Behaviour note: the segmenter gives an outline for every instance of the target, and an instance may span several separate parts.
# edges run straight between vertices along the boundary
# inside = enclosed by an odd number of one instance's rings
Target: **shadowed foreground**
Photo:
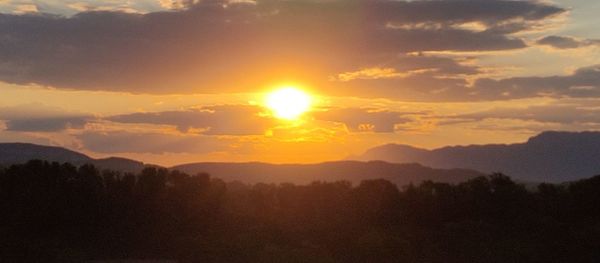
[[[176,260],[190,262],[598,262],[600,258],[600,176],[566,185],[541,184],[537,191],[529,192],[506,176],[498,174],[487,177],[479,177],[456,185],[428,182],[400,190],[387,180],[367,180],[354,187],[348,182],[314,183],[305,186],[227,183],[204,174],[192,176],[175,171],[147,168],[139,176],[109,171],[100,172],[90,164],[77,168],[73,165],[32,161],[0,170],[0,258],[7,261],[26,260],[63,261],[132,259]]]

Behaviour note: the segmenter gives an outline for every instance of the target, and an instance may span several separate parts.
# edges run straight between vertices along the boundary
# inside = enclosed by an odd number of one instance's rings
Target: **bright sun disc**
[[[292,120],[296,119],[305,112],[309,110],[311,103],[311,99],[309,95],[301,90],[293,87],[287,87],[278,89],[268,94],[266,98],[266,103],[267,107],[271,109],[276,117],[283,119]]]

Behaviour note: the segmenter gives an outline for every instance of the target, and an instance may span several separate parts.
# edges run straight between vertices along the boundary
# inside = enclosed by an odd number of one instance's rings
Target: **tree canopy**
[[[600,176],[563,185],[542,184],[533,192],[502,174],[480,177],[454,185],[429,181],[399,189],[387,180],[367,180],[355,186],[348,182],[316,182],[306,185],[280,184],[261,184],[249,185],[237,182],[225,182],[205,174],[189,175],[178,171],[147,167],[139,174],[121,173],[117,171],[100,171],[92,165],[79,166],[39,161],[0,168],[0,258],[10,261],[45,260],[54,261],[128,259],[164,259],[190,262],[597,262],[600,258]]]

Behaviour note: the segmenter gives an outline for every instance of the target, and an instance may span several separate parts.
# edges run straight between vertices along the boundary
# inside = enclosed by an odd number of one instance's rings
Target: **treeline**
[[[177,260],[181,262],[600,262],[600,176],[564,185],[541,184],[536,191],[529,191],[506,176],[499,174],[477,178],[455,185],[431,182],[399,188],[386,180],[370,180],[353,187],[349,182],[317,183],[302,186],[287,184],[280,185],[227,183],[204,174],[191,176],[180,172],[148,167],[138,175],[99,170],[89,165],[78,167],[68,164],[31,161],[25,164],[0,169],[0,261],[54,261],[61,262],[91,260],[132,259]]]

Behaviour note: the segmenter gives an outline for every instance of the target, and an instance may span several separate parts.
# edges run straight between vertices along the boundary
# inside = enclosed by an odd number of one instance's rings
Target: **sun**
[[[266,106],[271,109],[275,117],[287,120],[297,120],[301,115],[309,110],[312,102],[310,95],[296,87],[290,86],[282,87],[271,92],[266,97]]]

